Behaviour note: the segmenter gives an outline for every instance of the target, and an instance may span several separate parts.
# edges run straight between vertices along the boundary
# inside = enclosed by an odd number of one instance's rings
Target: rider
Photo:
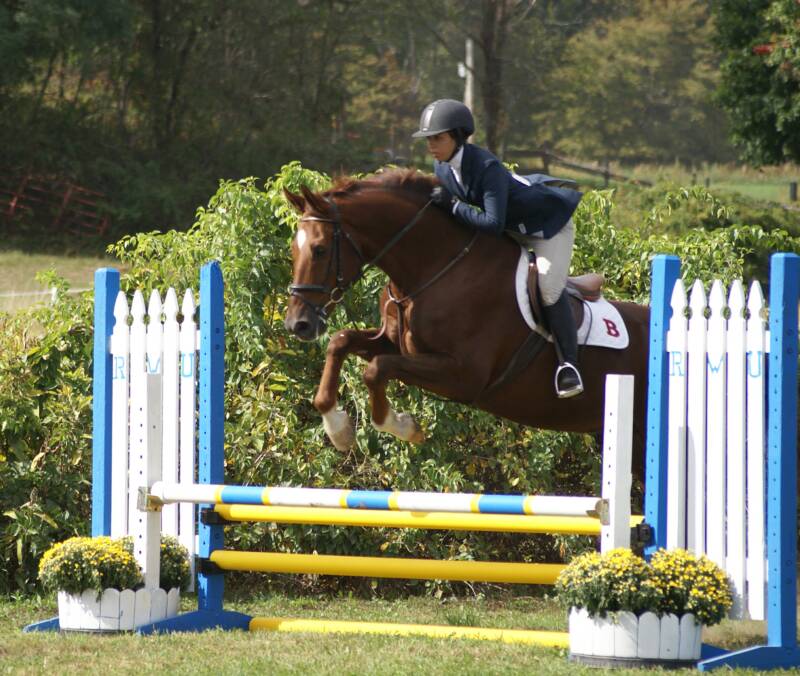
[[[434,171],[441,184],[434,188],[430,198],[435,205],[450,212],[458,221],[483,232],[498,236],[506,232],[535,252],[539,274],[539,284],[545,315],[556,344],[559,363],[555,376],[556,394],[562,398],[574,397],[584,391],[579,371],[576,328],[565,287],[574,241],[574,225],[571,217],[581,198],[581,193],[573,190],[545,185],[545,181],[556,181],[546,176],[522,177],[512,173],[491,152],[465,141],[474,133],[474,119],[468,107],[457,100],[441,99],[431,103],[422,110],[419,129],[412,137],[426,139],[429,151],[434,159]],[[469,205],[480,207],[478,212]]]

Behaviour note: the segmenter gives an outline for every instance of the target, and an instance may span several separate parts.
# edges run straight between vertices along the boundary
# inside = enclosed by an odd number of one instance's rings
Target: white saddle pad
[[[626,349],[629,343],[628,331],[618,310],[610,303],[602,297],[597,301],[584,302],[584,314],[582,323],[577,332],[579,345],[587,345],[605,347],[615,349]],[[521,251],[516,273],[516,294],[518,306],[525,321],[528,326],[552,342],[552,338],[547,331],[536,323],[531,310],[527,285],[528,265],[528,252],[524,247],[520,247]]]

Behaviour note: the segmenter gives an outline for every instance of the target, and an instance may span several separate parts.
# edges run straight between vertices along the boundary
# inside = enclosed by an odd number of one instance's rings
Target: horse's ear
[[[327,205],[323,198],[318,195],[305,185],[300,185],[302,196],[305,200],[306,204],[316,211],[321,213],[325,213],[327,209]]]
[[[298,194],[293,193],[284,187],[283,191],[284,195],[289,202],[295,209],[298,213],[302,214],[305,210],[305,204],[306,202],[303,196]]]

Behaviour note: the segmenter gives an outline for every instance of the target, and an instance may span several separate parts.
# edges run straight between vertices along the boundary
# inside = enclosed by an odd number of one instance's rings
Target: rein
[[[476,230],[469,242],[446,266],[420,287],[413,292],[406,295],[401,298],[396,298],[392,292],[391,283],[387,285],[387,294],[389,299],[386,303],[384,309],[384,320],[380,332],[369,340],[377,340],[384,335],[387,327],[387,314],[385,310],[390,302],[397,306],[398,326],[398,347],[401,353],[404,354],[403,339],[403,311],[402,304],[407,301],[419,295],[445,275],[449,271],[469,253],[478,236],[479,232]]]

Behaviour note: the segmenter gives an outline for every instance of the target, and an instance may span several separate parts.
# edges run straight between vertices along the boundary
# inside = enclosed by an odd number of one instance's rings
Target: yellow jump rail
[[[222,571],[237,571],[389,578],[465,581],[527,584],[554,584],[564,564],[492,562],[484,562],[465,560],[436,560],[383,557],[294,554],[267,552],[245,552],[229,550],[214,550],[208,560]]]
[[[472,627],[371,622],[253,617],[248,627],[252,631],[364,634],[406,636],[421,636],[433,638],[452,638],[486,640],[560,648],[567,648],[569,644],[568,634],[564,632]]]
[[[294,524],[433,529],[531,533],[552,533],[598,536],[602,530],[600,520],[593,517],[516,515],[471,513],[347,510],[329,508],[244,505],[221,505],[214,506],[214,512],[227,521],[236,522],[262,522]],[[632,516],[630,522],[632,528],[640,524],[643,516]]]

